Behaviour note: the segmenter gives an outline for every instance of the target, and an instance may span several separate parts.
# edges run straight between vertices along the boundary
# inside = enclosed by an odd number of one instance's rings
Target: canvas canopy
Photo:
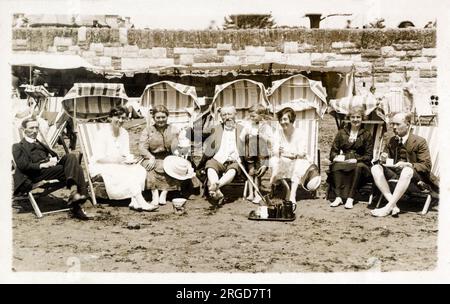
[[[243,119],[252,105],[259,104],[269,107],[269,103],[266,94],[265,86],[259,82],[247,79],[240,79],[220,85],[216,85],[215,90],[215,94],[211,105],[215,111],[220,107],[229,106],[234,106],[236,109],[238,119]]]
[[[197,96],[195,87],[169,81],[162,81],[149,85],[147,85],[141,97],[141,113],[148,118],[148,110],[157,105],[164,105],[169,111],[168,123],[173,124],[181,128],[185,127],[191,124],[199,112],[200,107],[197,101]]]
[[[268,93],[267,94],[270,102],[271,102],[275,112],[279,111],[280,109],[288,106],[292,108],[297,112],[305,110],[314,109],[321,118],[326,111],[327,106],[326,93],[325,89],[319,81],[311,80],[302,75],[294,75],[294,76],[276,81],[272,82],[272,87],[268,89]]]
[[[197,96],[195,87],[169,81],[161,81],[150,85],[147,85],[141,97],[141,106],[148,107],[158,105],[164,105],[171,111],[189,108],[194,108],[199,107],[197,100]]]
[[[358,95],[345,97],[338,99],[332,99],[330,102],[330,114],[341,114],[345,115],[349,114],[350,109],[354,107],[359,106],[363,107],[366,116],[368,116],[375,111],[378,117],[387,122],[387,118],[385,112],[386,106],[384,100],[377,100],[372,93],[367,93],[363,95]]]
[[[74,85],[65,96],[62,101],[63,107],[68,114],[73,117],[85,119],[90,118],[94,118],[107,117],[111,109],[115,106],[125,104],[128,99],[123,84],[113,83],[75,83]]]
[[[81,57],[77,55],[70,55],[50,54],[34,53],[28,54],[16,53],[11,56],[10,63],[12,65],[19,66],[23,66],[38,67],[52,69],[73,69],[82,67],[92,69],[93,67],[91,64]]]

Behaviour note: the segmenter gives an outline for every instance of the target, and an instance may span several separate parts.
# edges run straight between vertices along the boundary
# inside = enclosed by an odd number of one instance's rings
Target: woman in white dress
[[[273,184],[280,180],[287,179],[291,179],[291,186],[289,198],[293,205],[295,211],[296,201],[296,194],[299,183],[303,184],[305,177],[313,164],[313,160],[308,156],[304,138],[301,138],[300,131],[294,127],[296,115],[293,109],[288,107],[283,109],[276,114],[280,125],[273,137],[272,148],[272,156],[270,160],[270,166],[272,169],[272,173],[269,184]],[[310,180],[306,186],[306,190],[315,190],[320,184],[320,176]]]
[[[120,106],[113,108],[110,112],[110,127],[102,129],[97,134],[95,143],[96,147],[93,157],[93,161],[89,169],[93,176],[100,174],[104,181],[107,194],[110,199],[118,200],[131,198],[130,209],[137,210],[152,211],[155,209],[143,198],[142,191],[144,190],[147,172],[142,166],[136,163],[134,156],[130,153],[129,140],[129,134],[122,126],[127,115],[125,108]]]

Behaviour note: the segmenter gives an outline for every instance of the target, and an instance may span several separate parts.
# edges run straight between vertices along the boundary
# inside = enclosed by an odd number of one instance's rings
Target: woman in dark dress
[[[330,153],[330,160],[332,163],[330,167],[329,186],[336,196],[336,199],[329,206],[336,207],[342,204],[344,199],[346,200],[345,207],[347,209],[353,208],[355,193],[359,186],[365,183],[371,175],[370,169],[373,152],[373,144],[372,137],[369,131],[362,127],[362,122],[364,115],[364,109],[361,107],[354,107],[349,114],[350,123],[338,132],[334,140]]]

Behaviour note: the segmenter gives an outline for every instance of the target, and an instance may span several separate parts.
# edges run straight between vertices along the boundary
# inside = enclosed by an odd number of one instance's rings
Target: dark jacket
[[[362,162],[370,166],[373,155],[373,141],[372,136],[369,131],[362,127],[358,132],[358,134],[355,142],[349,142],[350,128],[351,127],[347,126],[339,130],[335,138],[330,151],[330,160],[332,161],[336,156],[340,154],[340,150],[342,150],[347,159],[356,158],[358,162]]]
[[[407,162],[411,163],[414,169],[421,177],[423,181],[432,185],[433,186],[438,187],[438,179],[431,173],[431,169],[432,165],[431,160],[429,149],[427,143],[425,139],[419,136],[410,133],[408,139],[404,145],[406,152]],[[396,153],[398,150],[398,146],[399,144],[397,139],[394,135],[389,141],[388,145],[385,148],[385,152],[388,153],[389,157],[394,159],[394,161],[397,161],[396,157]]]
[[[48,158],[44,159],[37,159],[35,155],[33,155],[31,150],[32,144],[28,143],[24,137],[19,143],[13,144],[12,151],[15,164],[15,171],[13,176],[14,186],[14,194],[25,183],[29,186],[31,182],[28,176],[34,176],[38,175],[41,171],[40,164],[48,160]],[[37,141],[52,157],[57,157],[57,153],[52,150],[45,144],[41,142]]]

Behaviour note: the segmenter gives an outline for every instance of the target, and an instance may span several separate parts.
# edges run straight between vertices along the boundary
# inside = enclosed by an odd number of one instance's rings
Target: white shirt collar
[[[24,136],[24,138],[27,142],[31,143],[35,143],[36,141],[36,139],[33,139],[27,136]]]
[[[405,136],[401,137],[402,142],[403,146],[407,141],[409,137],[409,131]]]

